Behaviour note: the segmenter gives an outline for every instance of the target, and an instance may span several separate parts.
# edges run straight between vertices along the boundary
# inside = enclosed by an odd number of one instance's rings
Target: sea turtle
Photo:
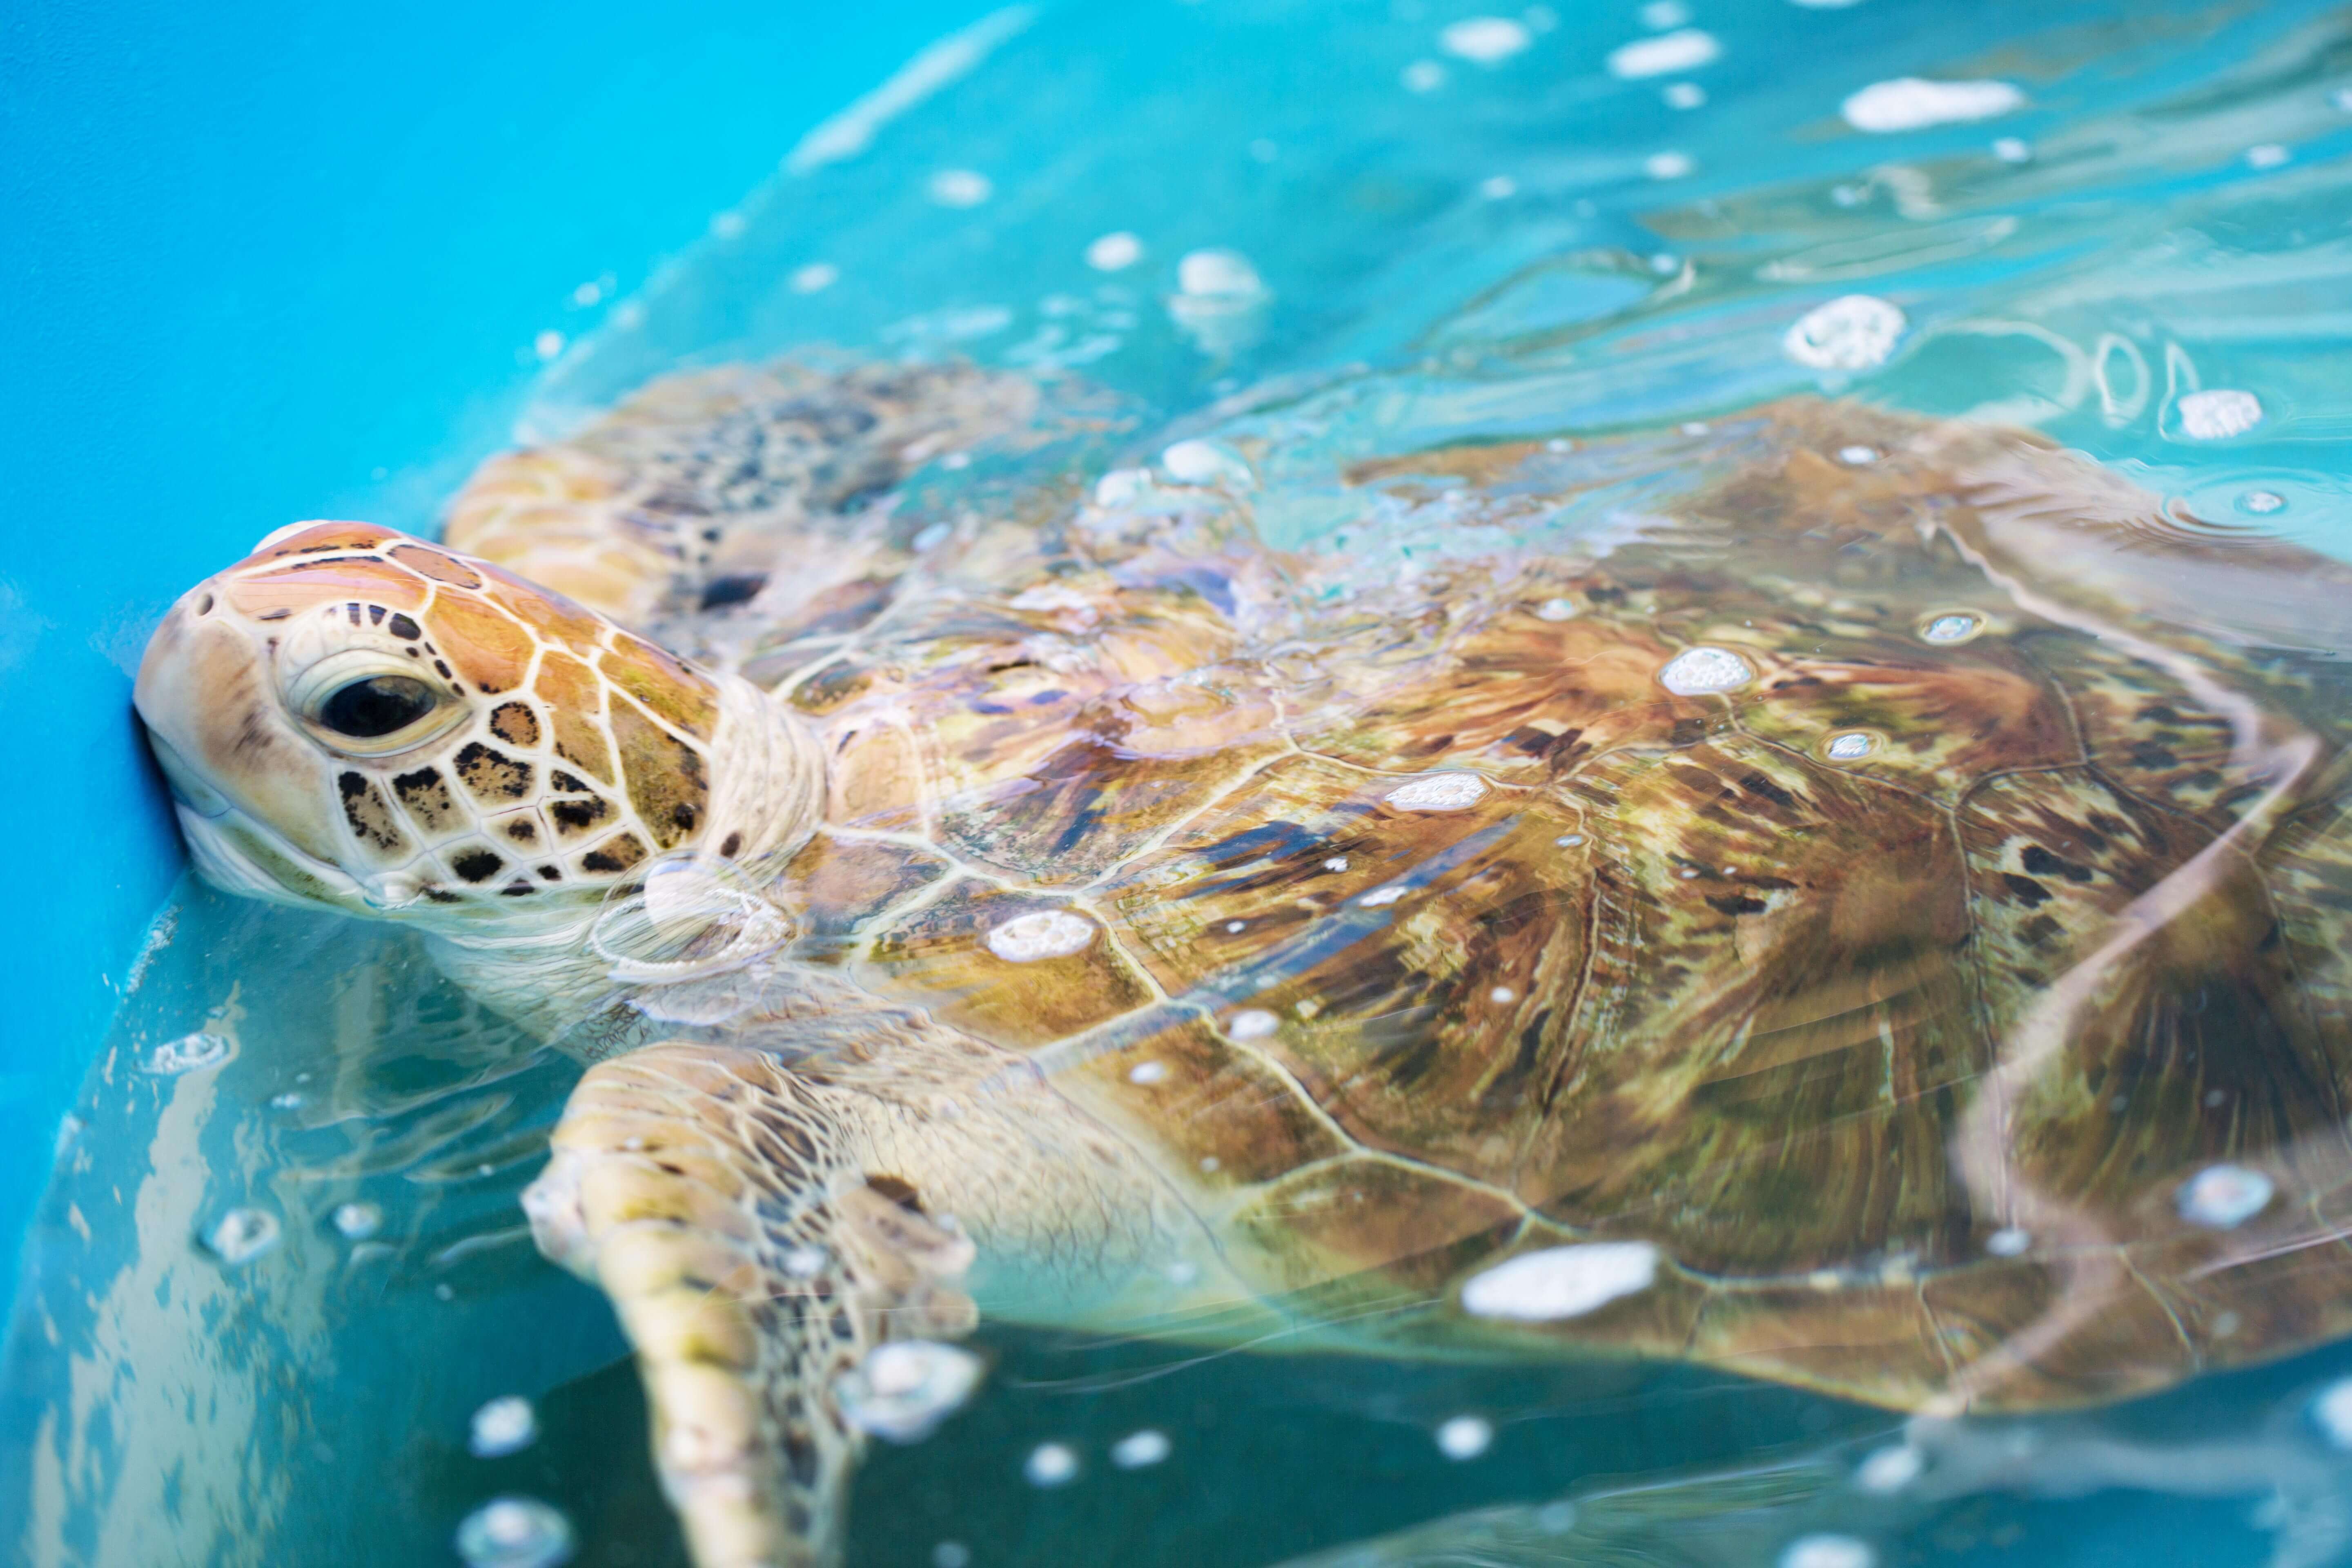
[[[2352,972],[2351,709],[2340,667],[2352,571],[2259,534],[2202,523],[2037,436],[1804,398],[1663,431],[1320,457],[1347,422],[1244,413],[1142,467],[988,488],[989,451],[1071,427],[1036,385],[976,369],[736,367],[664,382],[571,440],[495,459],[458,499],[441,544],[358,521],[296,524],[181,599],[147,650],[136,698],[199,868],[232,890],[412,924],[478,996],[590,1060],[526,1204],[541,1250],[607,1291],[642,1363],[659,1468],[703,1568],[834,1561],[862,1443],[920,1430],[968,1372],[949,1343],[988,1317],[1404,1354],[1679,1356],[1900,1409],[2025,1409],[2109,1399],[2352,1331]]]

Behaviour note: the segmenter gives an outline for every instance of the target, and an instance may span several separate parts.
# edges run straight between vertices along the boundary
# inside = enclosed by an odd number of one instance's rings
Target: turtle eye
[[[349,681],[329,693],[317,710],[317,721],[327,730],[352,739],[373,740],[404,730],[432,712],[439,700],[434,689],[419,679],[403,675],[377,675]]]

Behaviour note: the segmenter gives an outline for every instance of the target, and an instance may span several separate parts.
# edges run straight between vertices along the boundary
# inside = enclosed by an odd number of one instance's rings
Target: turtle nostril
[[[201,616],[209,615],[214,607],[215,598],[210,592],[204,594],[196,608],[196,616]]]

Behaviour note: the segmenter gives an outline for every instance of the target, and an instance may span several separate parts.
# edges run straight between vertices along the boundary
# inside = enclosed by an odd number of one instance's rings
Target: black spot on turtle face
[[[393,636],[404,641],[415,642],[421,638],[421,627],[406,614],[393,613],[387,623],[387,628]]]
[[[590,787],[570,773],[560,769],[551,770],[550,782],[552,788],[562,792],[576,794],[591,794]]]
[[[742,835],[739,832],[730,832],[719,847],[719,853],[723,856],[730,858],[738,853],[741,847]]]
[[[465,850],[451,860],[452,868],[465,881],[475,884],[486,881],[505,864],[494,852],[480,848]]]
[[[505,825],[504,831],[510,839],[520,844],[530,844],[536,842],[536,826],[527,819],[517,819]]]
[[[507,897],[528,896],[537,890],[532,884],[526,880],[518,879],[499,888],[499,895]]]
[[[454,761],[460,780],[475,797],[488,802],[499,799],[519,799],[529,794],[534,773],[531,765],[508,757],[478,742],[471,742],[459,752]]]
[[[646,851],[643,844],[634,834],[623,833],[583,856],[581,865],[585,871],[602,874],[612,874],[625,870],[645,859]]]
[[[389,804],[372,781],[357,771],[346,771],[338,775],[338,789],[349,826],[362,846],[386,854],[404,847],[405,839],[394,816]]]
[[[591,796],[583,799],[558,799],[549,803],[546,810],[554,822],[559,838],[572,838],[591,831],[604,822],[613,814],[609,803],[599,797]]]
[[[386,607],[380,605],[372,605],[367,607],[371,625],[382,625],[387,613]]]
[[[519,701],[509,701],[494,710],[490,717],[489,725],[492,733],[503,742],[521,747],[536,746],[540,738],[540,726],[536,716],[527,705]]]
[[[463,820],[438,769],[428,767],[393,777],[393,787],[405,808],[430,832],[439,832],[458,825]]]
[[[2030,845],[2023,849],[2021,858],[2024,870],[2036,876],[2062,876],[2076,883],[2088,883],[2094,875],[2088,868],[2066,860],[2038,845]]]
[[[768,580],[764,574],[722,575],[713,579],[705,586],[699,606],[706,611],[722,608],[748,602],[764,588]]]

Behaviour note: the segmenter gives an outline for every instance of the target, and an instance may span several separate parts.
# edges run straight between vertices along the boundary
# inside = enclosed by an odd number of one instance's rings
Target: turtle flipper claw
[[[840,1141],[815,1095],[775,1056],[753,1050],[670,1042],[596,1065],[580,1083],[553,1139],[554,1159],[524,1197],[541,1251],[605,1289],[635,1351],[653,1414],[656,1463],[700,1568],[821,1568],[839,1562],[848,1487],[866,1439],[845,1414],[836,1386],[885,1340],[956,1338],[974,1326],[973,1306],[953,1284],[973,1256],[970,1241],[867,1183],[840,1153]]]

